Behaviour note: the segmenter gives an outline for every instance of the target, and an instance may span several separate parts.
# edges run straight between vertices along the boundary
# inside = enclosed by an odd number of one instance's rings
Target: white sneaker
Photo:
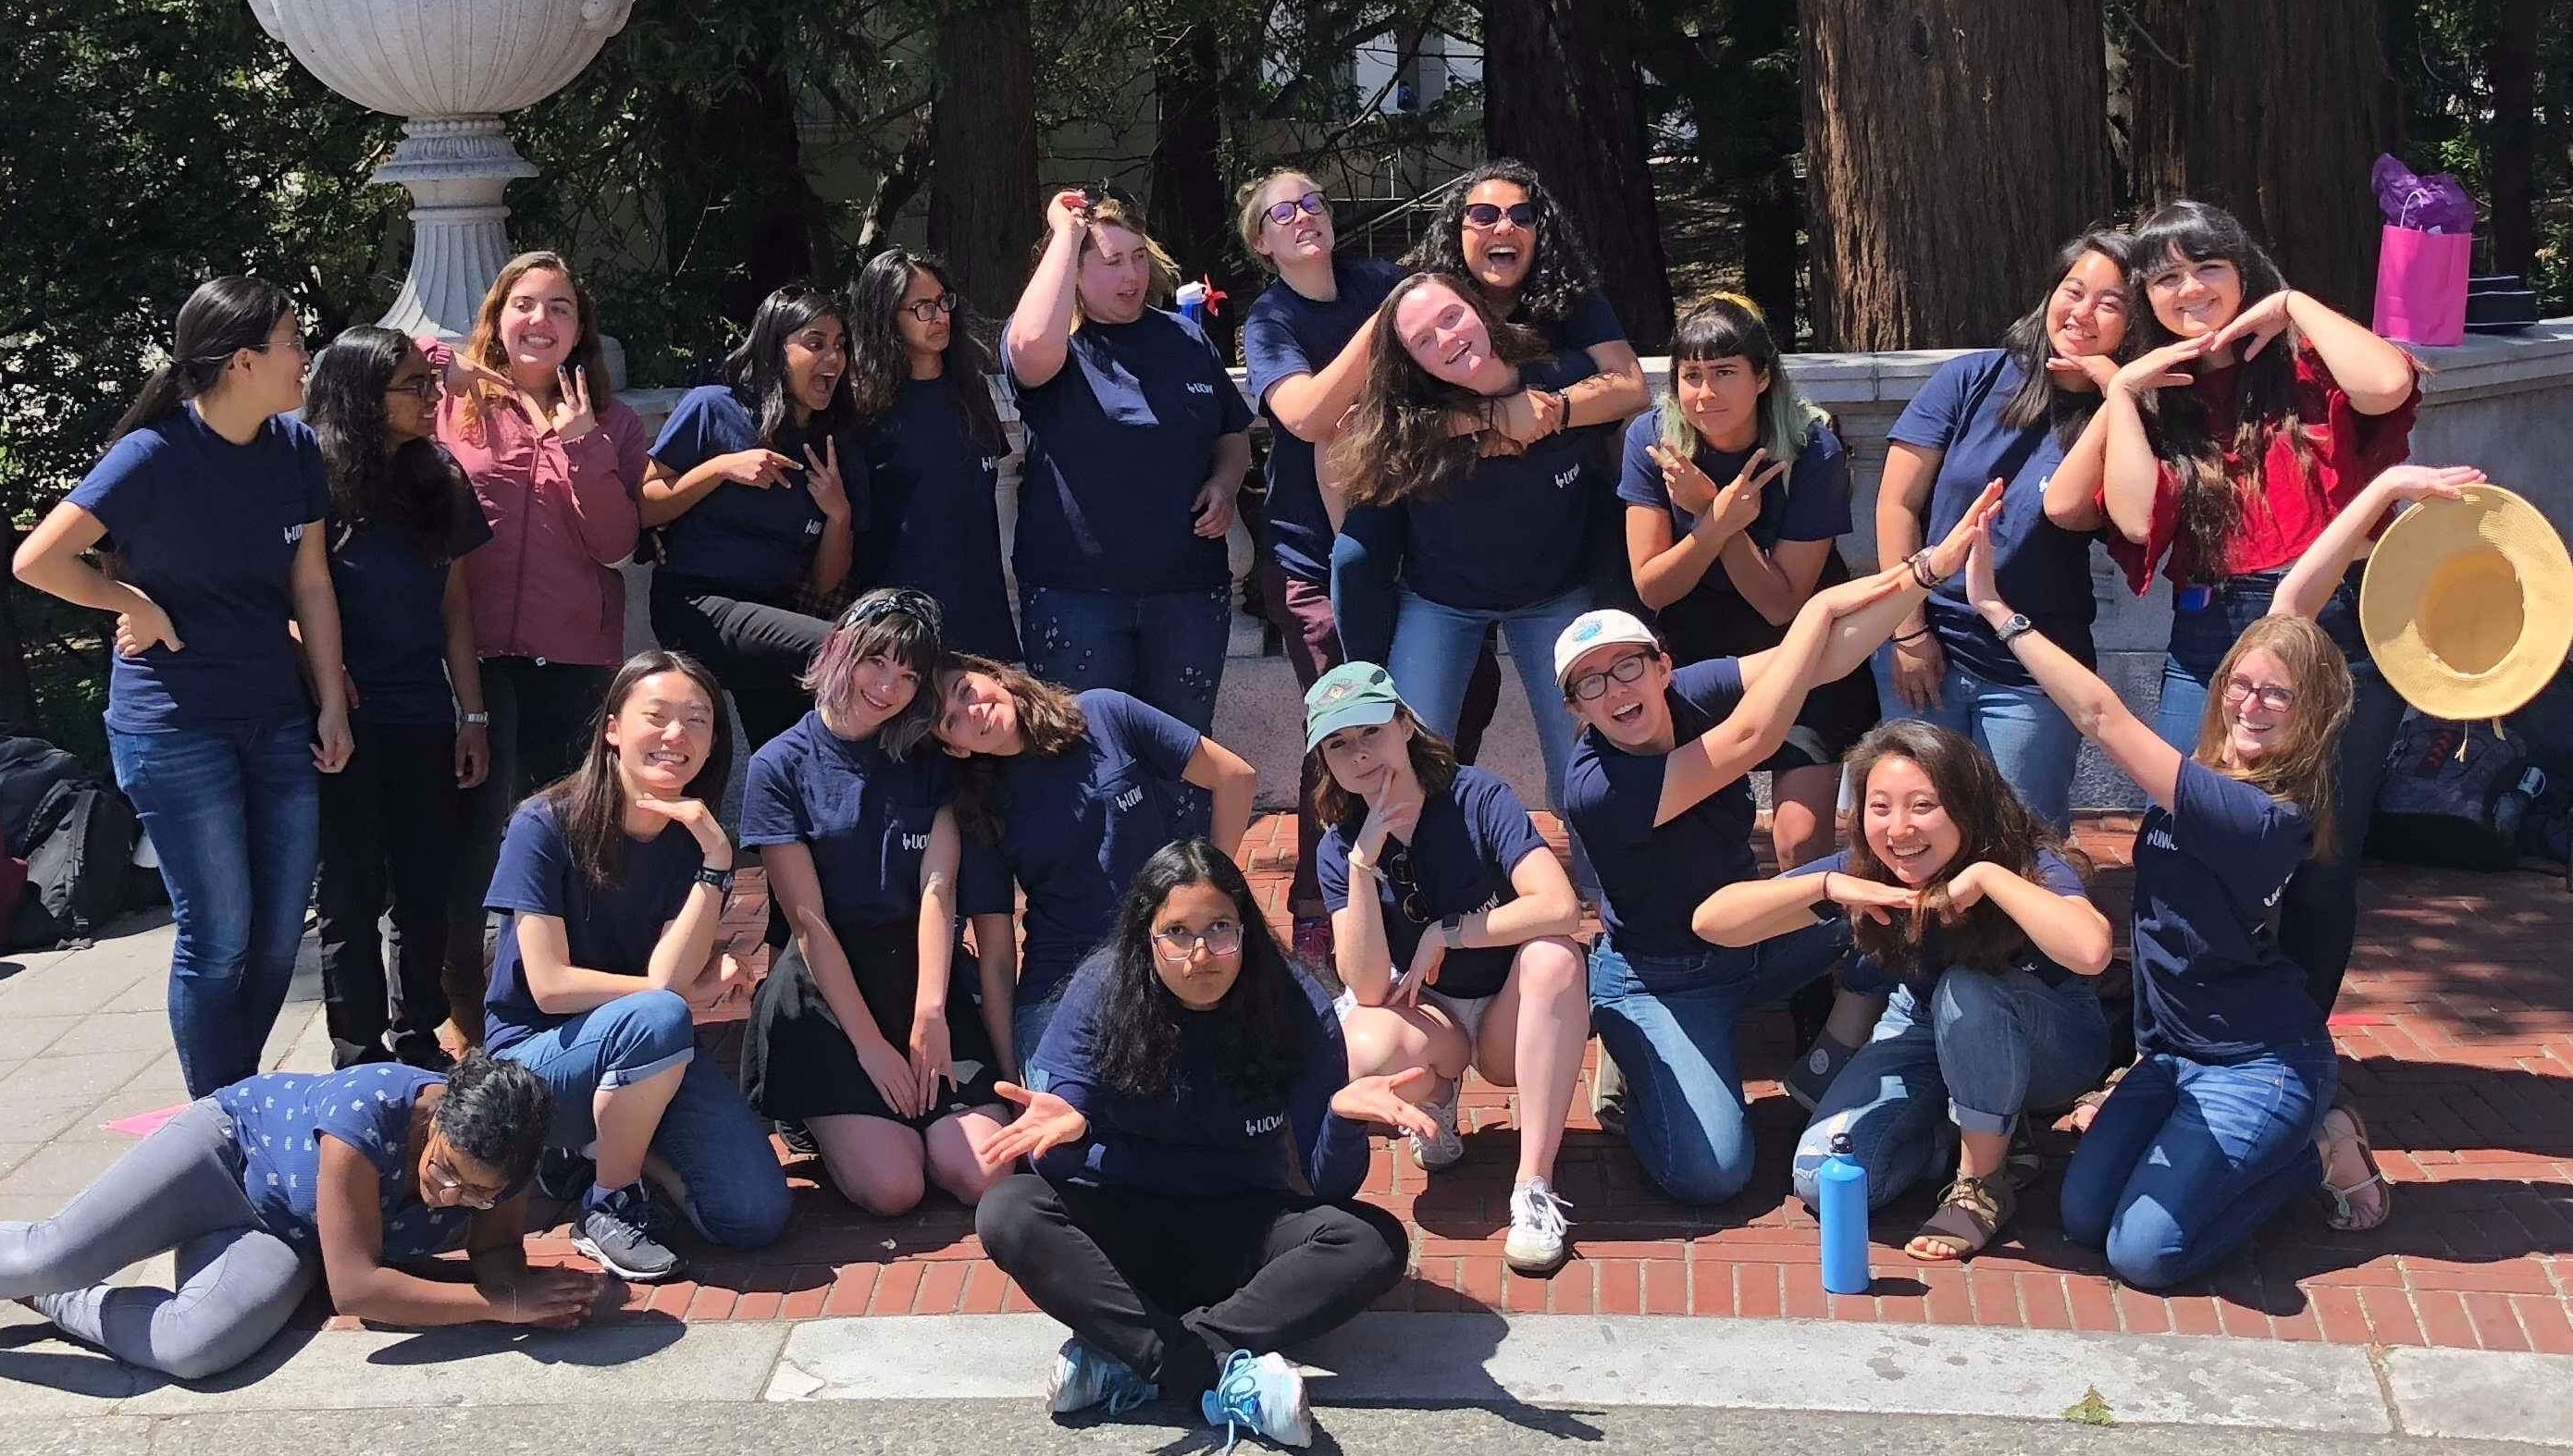
[[[1515,1185],[1510,1200],[1510,1229],[1503,1249],[1506,1264],[1523,1273],[1544,1273],[1560,1265],[1566,1256],[1566,1221],[1562,1210],[1570,1205],[1555,1194],[1545,1179],[1540,1176]]]
[[[1425,1138],[1414,1131],[1406,1136],[1414,1161],[1425,1172],[1435,1172],[1450,1168],[1460,1161],[1465,1150],[1457,1127],[1461,1088],[1456,1088],[1443,1102],[1421,1105],[1420,1110],[1429,1115],[1436,1125],[1435,1136]]]

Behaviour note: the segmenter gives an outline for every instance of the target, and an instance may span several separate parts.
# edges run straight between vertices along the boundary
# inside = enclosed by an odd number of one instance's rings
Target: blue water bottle
[[[1854,1156],[1854,1144],[1848,1132],[1837,1132],[1831,1137],[1830,1154],[1818,1171],[1823,1285],[1831,1294],[1858,1295],[1870,1292],[1868,1195],[1866,1170]]]

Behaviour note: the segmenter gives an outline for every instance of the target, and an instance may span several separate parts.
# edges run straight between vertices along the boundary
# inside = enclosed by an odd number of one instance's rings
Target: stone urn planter
[[[569,83],[626,21],[633,0],[248,0],[258,22],[330,89],[370,109],[406,118],[405,139],[372,181],[405,186],[415,199],[413,257],[404,289],[382,324],[405,332],[458,338],[468,331],[484,291],[511,254],[503,196],[507,182],[538,175],[503,134],[498,115],[534,104]]]

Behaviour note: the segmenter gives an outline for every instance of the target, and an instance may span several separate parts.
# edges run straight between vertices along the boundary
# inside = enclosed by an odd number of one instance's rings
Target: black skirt
[[[1655,624],[1675,667],[1720,657],[1740,657],[1775,647],[1784,639],[1786,627],[1772,623],[1727,584],[1705,582],[1658,613]],[[1758,768],[1772,773],[1839,762],[1881,719],[1880,703],[1872,666],[1864,663],[1842,678],[1810,689],[1786,743]],[[1817,580],[1817,591],[1851,579],[1851,573],[1835,544]],[[1723,569],[1720,563],[1709,567],[1710,575]]]
[[[770,1119],[799,1121],[834,1115],[876,1116],[921,1130],[942,1117],[1002,1101],[994,1091],[1000,1073],[989,1037],[972,1002],[952,997],[947,1010],[955,1083],[942,1082],[928,1113],[905,1118],[888,1106],[865,1071],[847,1035],[820,992],[792,939],[776,950],[771,970],[754,998],[742,1060],[743,1091],[752,1107]],[[852,929],[841,941],[861,997],[885,1041],[907,1058],[918,971],[917,923],[900,922]]]

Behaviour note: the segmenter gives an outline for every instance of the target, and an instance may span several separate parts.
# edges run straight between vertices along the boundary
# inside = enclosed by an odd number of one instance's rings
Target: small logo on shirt
[[[296,523],[283,527],[283,538],[286,543],[292,545],[298,544],[305,534],[308,523]]]
[[[811,536],[818,536],[822,534],[824,529],[824,522],[818,519],[808,521],[804,529],[804,534]]]
[[[905,833],[901,837],[902,847],[907,852],[921,852],[927,849],[930,837],[928,833],[914,834]]]
[[[1265,1136],[1280,1129],[1285,1124],[1286,1115],[1283,1111],[1256,1117],[1245,1118],[1246,1135],[1254,1137]]]
[[[1559,489],[1567,488],[1576,482],[1581,472],[1582,466],[1577,463],[1554,475],[1554,486]]]
[[[2153,848],[2176,853],[2176,847],[2167,829],[2163,827],[2157,826],[2146,832],[2144,839],[2146,844]]]
[[[1144,791],[1138,786],[1124,791],[1115,798],[1114,807],[1120,812],[1134,808],[1139,803]]]
[[[1214,387],[1211,383],[1199,381],[1201,382],[1190,382],[1187,386],[1188,391],[1195,394],[1213,395],[1215,391]]]

